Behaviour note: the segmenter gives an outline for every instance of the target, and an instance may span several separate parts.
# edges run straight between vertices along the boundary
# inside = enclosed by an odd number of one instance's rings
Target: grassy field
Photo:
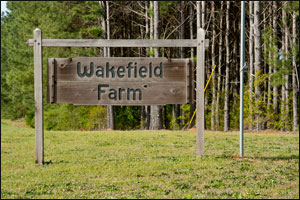
[[[45,165],[41,166],[34,163],[34,146],[35,138],[34,129],[18,126],[7,120],[1,120],[1,198],[257,198],[299,198],[299,134],[263,134],[245,133],[245,159],[239,159],[239,133],[209,132],[205,131],[205,156],[199,159],[195,158],[195,148],[196,142],[195,131],[105,131],[99,132],[61,131],[45,131]]]

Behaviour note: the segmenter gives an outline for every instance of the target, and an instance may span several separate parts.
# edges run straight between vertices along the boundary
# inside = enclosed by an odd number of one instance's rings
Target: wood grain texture
[[[199,157],[204,155],[204,119],[205,121],[204,114],[204,92],[205,64],[205,32],[203,29],[199,28],[197,32],[197,65],[196,69],[197,81],[196,104],[197,108],[196,119],[196,133],[197,131],[196,139],[197,143],[196,156]]]
[[[185,82],[167,83],[139,82],[120,82],[122,83],[114,82],[101,82],[101,85],[106,85],[109,87],[103,87],[100,89],[106,91],[101,94],[101,100],[98,100],[99,90],[99,83],[95,82],[57,82],[57,102],[55,103],[62,104],[89,105],[157,105],[170,104],[187,103],[186,91]],[[139,100],[139,92],[136,92],[136,98],[134,101],[132,92],[129,93],[131,99],[127,100],[127,88],[132,89],[140,89],[141,93],[141,100]],[[108,96],[111,88],[117,90],[117,100],[111,100]],[[119,99],[119,88],[124,89]]]
[[[124,58],[90,57],[88,58],[55,58],[48,59],[48,95],[49,93],[48,102],[51,103],[85,105],[152,105],[175,104],[184,104],[190,102],[191,81],[189,79],[191,71],[191,61],[188,59],[173,59],[169,62],[167,58]],[[105,66],[108,61],[110,66],[114,66],[115,73],[119,66],[126,66],[130,62],[137,66],[137,73],[142,65],[149,70],[149,63],[152,62],[152,70],[159,66],[162,66],[162,77],[154,77],[154,71],[150,79],[149,74],[144,78],[131,76],[135,73],[132,73],[130,78],[125,72],[123,77],[119,78],[116,74],[113,79],[110,73],[108,78],[104,77],[97,77],[95,69],[98,65]],[[131,95],[129,99],[125,98],[127,89],[140,90],[142,99],[133,100]],[[89,77],[85,76],[81,78],[78,74],[77,62],[81,62],[80,71],[83,72],[85,66],[87,74],[91,72],[91,62],[93,62],[94,73]],[[111,89],[117,90],[117,96],[122,88],[122,98],[117,97],[117,100],[108,97]],[[103,86],[101,89],[105,91],[101,96],[101,100],[98,99],[99,91],[99,85]],[[54,84],[54,88],[49,86]],[[107,87],[102,85],[110,85]]]
[[[108,40],[100,39],[43,39],[42,42],[42,46],[54,47],[196,47],[197,41],[196,39],[166,39],[168,40],[160,39],[151,40],[131,39],[112,39]],[[28,46],[33,46],[34,40],[30,38],[27,42]],[[206,48],[208,48],[209,42],[208,38],[205,43],[207,44]]]
[[[188,80],[187,79],[188,85],[188,98],[189,104],[193,104],[194,98],[194,93],[195,89],[194,82],[194,71],[193,71],[195,64],[191,59],[189,62],[189,70],[188,68],[189,74],[187,78]]]
[[[55,101],[55,81],[56,83],[55,77],[56,79],[55,72],[55,59],[51,58],[48,58],[47,65],[47,103],[54,103]]]
[[[155,82],[178,81],[185,81],[189,71],[187,69],[189,63],[189,59],[173,59],[169,63],[167,58],[136,58],[116,57],[112,58],[102,57],[84,57],[80,58],[72,58],[71,62],[69,58],[55,58],[57,65],[57,80],[72,81],[109,81],[107,80],[114,81],[146,81]],[[137,78],[134,78],[134,70],[132,69],[131,73],[131,77],[128,76],[127,70],[123,72],[124,77],[119,78],[117,74],[117,70],[119,66],[127,67],[130,62],[132,63],[131,66],[137,66]],[[93,62],[94,68],[94,72],[92,77],[79,77],[77,73],[77,64],[79,61],[81,64],[81,72],[85,71],[84,70],[84,66],[86,66],[89,73],[90,67],[90,63]],[[149,63],[151,63],[152,69],[152,77],[150,78],[148,73],[145,73],[144,73],[146,77],[139,77],[139,70],[141,66],[147,67],[146,68],[149,73]],[[153,71],[155,67],[160,65],[161,61],[163,66],[163,78],[158,77],[154,76]],[[111,73],[109,73],[109,78],[106,78],[106,64],[109,63],[109,67],[114,67],[115,75],[114,79],[111,77]],[[103,66],[105,74],[103,78],[96,76],[97,66]]]
[[[41,46],[42,35],[41,30],[37,28],[37,29],[34,30],[34,78],[35,110],[35,162],[39,164],[43,164],[44,162],[44,139],[43,118],[43,82],[42,78],[43,72],[42,74],[43,69],[42,62],[42,44]]]

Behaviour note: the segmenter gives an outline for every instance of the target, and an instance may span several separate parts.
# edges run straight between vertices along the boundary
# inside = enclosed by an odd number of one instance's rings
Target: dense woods
[[[33,38],[33,30],[38,27],[42,30],[43,38],[64,39],[185,39],[196,38],[197,30],[197,24],[206,31],[206,38],[210,40],[209,47],[206,51],[205,66],[206,77],[205,85],[216,64],[216,68],[205,94],[205,125],[206,129],[227,131],[239,129],[240,47],[240,35],[241,25],[240,21],[241,7],[241,2],[220,1],[199,2],[191,1],[140,1],[136,2],[112,1],[7,1],[7,7],[10,13],[1,13],[1,117],[13,119],[24,118],[28,124],[34,127],[33,48],[26,44],[27,40]],[[251,1],[245,3],[246,14],[245,53],[245,60],[250,68],[245,71],[244,105],[245,129],[252,130],[277,129],[284,131],[294,131],[299,130],[299,59],[299,3],[291,1]],[[186,125],[194,112],[195,105],[127,106],[83,106],[47,104],[44,97],[44,118],[45,128],[49,130],[99,130],[108,128],[113,129],[180,129]],[[196,61],[196,49],[191,48],[73,48],[43,47],[43,55],[44,91],[46,91],[46,68],[47,58],[59,57],[63,58],[72,57],[150,57],[191,58]],[[197,17],[197,8],[201,16]]]

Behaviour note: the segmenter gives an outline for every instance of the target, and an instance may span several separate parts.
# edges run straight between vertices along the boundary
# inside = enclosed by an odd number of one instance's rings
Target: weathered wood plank
[[[143,105],[182,104],[189,103],[189,79],[190,70],[189,59],[173,59],[170,61],[165,58],[127,58],[123,57],[119,58],[94,57],[82,58],[61,58],[49,59],[48,66],[52,66],[48,73],[49,77],[54,75],[53,79],[49,80],[49,85],[56,83],[54,87],[49,87],[49,102],[54,103],[67,103],[81,105]],[[108,98],[109,92],[114,89],[118,94],[131,89],[136,90],[141,93],[141,99],[131,100],[133,99],[119,98],[116,100],[113,98]],[[100,92],[104,97],[99,101],[98,96]],[[101,69],[99,72],[95,69]],[[102,88],[99,90],[100,85]]]
[[[47,63],[47,103],[53,103],[54,91],[53,89],[54,85],[54,69],[53,71],[54,67],[54,59],[52,58],[48,58]]]
[[[197,80],[196,104],[197,109],[196,118],[196,130],[197,134],[196,137],[197,143],[196,156],[199,157],[204,155],[204,119],[205,121],[204,114],[204,90],[205,70],[204,72],[205,66],[205,31],[202,29],[200,27],[197,31],[197,66],[196,70]]]
[[[186,81],[189,72],[188,70],[189,59],[173,59],[169,62],[167,58],[121,58],[93,57],[85,57],[83,58],[55,58],[57,65],[57,82],[62,80],[67,81],[96,81],[96,82],[109,80],[114,81],[120,81],[124,82],[129,81],[144,81],[157,82],[180,81]],[[84,77],[79,76],[78,72],[81,74],[86,72]],[[159,73],[162,76],[155,76]],[[78,70],[78,64],[80,64],[80,68]]]
[[[42,39],[42,35],[41,30],[37,28],[37,29],[34,30],[34,83],[35,93],[34,91],[35,97],[35,162],[39,164],[43,164],[44,160],[44,139],[43,118],[43,84],[42,77],[43,73],[42,60],[42,44],[41,46]]]
[[[177,82],[168,82],[164,83],[150,82],[103,82],[101,81],[97,82],[67,81],[61,81],[57,83],[57,99],[56,103],[63,104],[90,105],[152,105],[175,104],[183,104],[187,103],[186,90],[187,90],[185,81]],[[109,94],[113,88],[116,92],[116,96],[111,94]],[[135,100],[134,97],[134,92],[135,94]]]
[[[108,40],[100,39],[43,39],[42,42],[42,46],[54,47],[196,47],[197,41],[196,39],[166,39],[168,40],[160,39],[151,40],[131,39],[112,39]],[[35,40],[31,39],[30,38],[27,42],[28,46],[33,46]],[[208,48],[209,43],[209,39],[205,43],[207,44],[206,48]]]
[[[185,84],[186,82],[186,89],[187,87],[186,91],[186,95],[188,103],[190,103],[190,83],[189,78],[190,80],[190,76],[191,70],[190,72],[191,64],[188,59],[186,70],[185,68],[186,79]]]
[[[191,59],[189,62],[189,76],[187,77],[188,87],[188,94],[189,104],[195,103],[193,102],[194,98],[194,89],[195,91],[194,82],[194,74],[193,69],[195,64]]]

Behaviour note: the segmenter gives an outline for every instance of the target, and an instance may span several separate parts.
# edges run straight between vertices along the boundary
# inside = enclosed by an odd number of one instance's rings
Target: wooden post
[[[42,34],[40,29],[36,28],[34,31],[34,91],[35,97],[34,95],[35,101],[35,162],[39,164],[43,164],[44,162],[44,139],[43,118],[43,86],[42,77],[43,73],[42,60]]]
[[[202,28],[198,28],[197,31],[197,64],[196,71],[197,79],[196,104],[197,108],[196,119],[196,133],[197,131],[196,139],[197,143],[196,156],[199,157],[204,155],[204,102],[204,88],[205,60],[205,32]]]

